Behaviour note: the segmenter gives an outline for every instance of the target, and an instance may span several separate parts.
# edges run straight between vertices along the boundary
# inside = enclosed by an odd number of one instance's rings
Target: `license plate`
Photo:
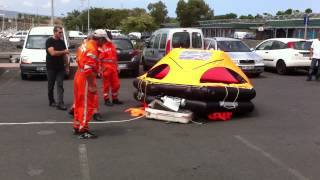
[[[254,66],[242,66],[241,69],[246,70],[250,70],[254,69]]]
[[[125,64],[119,64],[118,67],[119,69],[123,69],[127,68],[127,65]]]
[[[39,71],[46,71],[46,67],[37,67],[36,70]]]

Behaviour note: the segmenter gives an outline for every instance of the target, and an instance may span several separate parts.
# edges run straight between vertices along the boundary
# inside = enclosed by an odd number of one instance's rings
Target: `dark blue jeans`
[[[312,58],[311,63],[309,70],[308,77],[310,80],[312,77],[312,75],[315,75],[317,79],[320,77],[320,59]]]

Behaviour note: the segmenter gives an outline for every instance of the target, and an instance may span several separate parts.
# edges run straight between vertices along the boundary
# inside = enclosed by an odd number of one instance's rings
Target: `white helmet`
[[[93,36],[99,38],[106,38],[107,40],[108,36],[105,30],[101,29],[98,29],[94,31]]]

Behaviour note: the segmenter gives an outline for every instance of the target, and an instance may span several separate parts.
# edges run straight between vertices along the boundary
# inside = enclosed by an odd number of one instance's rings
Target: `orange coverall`
[[[111,86],[111,92],[112,92],[111,96],[113,100],[118,99],[118,92],[120,88],[120,83],[118,73],[118,61],[116,49],[115,45],[112,42],[108,41],[104,43],[101,49],[99,56],[100,63],[103,81],[103,90],[104,100],[109,100],[109,90]]]
[[[96,75],[99,69],[98,58],[98,46],[95,40],[88,40],[81,45],[77,53],[77,57],[78,69],[75,75],[74,82],[74,103],[75,107],[74,112],[74,121],[73,125],[74,129],[76,129],[80,132],[84,132],[88,131],[88,123],[91,119],[97,106],[97,93],[93,93],[89,91],[89,87],[88,80],[89,76],[93,81],[93,86],[96,87]]]

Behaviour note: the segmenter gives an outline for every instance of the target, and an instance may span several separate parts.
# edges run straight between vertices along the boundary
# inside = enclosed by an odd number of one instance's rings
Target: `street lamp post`
[[[89,35],[90,27],[90,5],[89,0],[88,1],[88,33]]]
[[[0,14],[1,17],[2,15],[2,33],[4,30],[4,18],[5,14]]]
[[[54,5],[53,0],[51,0],[51,25],[55,24],[54,23]]]

